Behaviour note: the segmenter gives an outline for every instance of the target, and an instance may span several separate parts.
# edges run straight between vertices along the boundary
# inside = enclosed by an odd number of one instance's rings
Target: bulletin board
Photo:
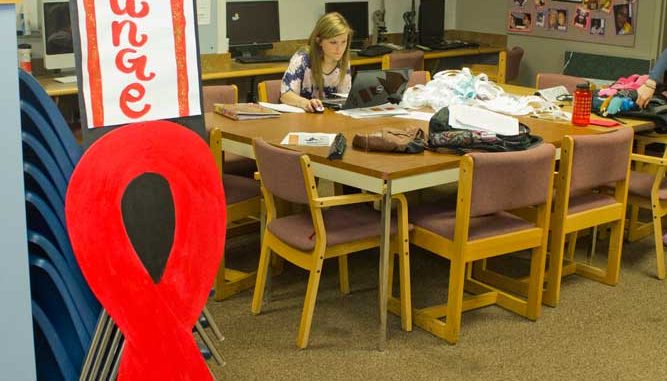
[[[623,46],[634,46],[637,23],[637,4],[639,0],[508,0],[508,10],[506,16],[507,31],[511,34],[534,36],[569,40]]]

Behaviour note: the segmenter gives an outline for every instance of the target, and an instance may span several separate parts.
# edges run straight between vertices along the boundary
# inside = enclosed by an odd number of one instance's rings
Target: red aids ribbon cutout
[[[128,125],[108,133],[92,145],[82,157],[71,178],[66,198],[66,217],[70,236],[77,260],[90,287],[123,333],[126,338],[118,380],[213,380],[211,375],[192,335],[192,329],[205,304],[223,254],[226,228],[225,197],[219,173],[207,145],[192,131],[168,121],[155,121]],[[121,206],[123,194],[132,180],[145,173],[159,174],[168,182],[173,196],[175,219],[174,240],[160,283],[155,283],[137,255],[124,227]]]

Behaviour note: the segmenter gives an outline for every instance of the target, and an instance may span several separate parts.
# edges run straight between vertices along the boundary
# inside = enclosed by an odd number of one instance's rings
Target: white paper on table
[[[386,117],[398,115],[407,115],[408,111],[396,105],[389,103],[380,105],[368,107],[351,109],[341,110],[337,111],[337,113],[357,119],[380,117]]]
[[[279,104],[264,102],[258,102],[260,105],[273,110],[285,113],[305,113],[305,110],[301,109],[301,108],[293,106],[286,104]]]
[[[348,98],[349,94],[350,93],[332,93],[330,94],[336,97],[344,98]]]
[[[285,145],[292,145],[315,146],[330,146],[333,142],[337,134],[321,133],[293,132],[289,132],[283,139],[280,144]]]
[[[426,121],[430,121],[430,120],[434,114],[435,113],[429,112],[411,111],[407,114],[403,115],[396,115],[395,117],[397,118],[410,119]]]
[[[519,135],[519,124],[518,119],[481,108],[459,104],[449,106],[449,124],[455,128],[471,130],[481,130],[491,132],[502,135]]]

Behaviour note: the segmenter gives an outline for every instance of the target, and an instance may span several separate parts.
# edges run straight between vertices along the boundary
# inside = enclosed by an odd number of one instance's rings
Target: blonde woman
[[[303,108],[306,112],[317,112],[323,110],[321,99],[328,97],[333,93],[348,93],[351,86],[351,80],[349,58],[349,50],[353,32],[344,18],[338,13],[333,12],[324,15],[317,22],[309,38],[308,45],[299,50],[292,56],[289,66],[282,79],[280,102]]]

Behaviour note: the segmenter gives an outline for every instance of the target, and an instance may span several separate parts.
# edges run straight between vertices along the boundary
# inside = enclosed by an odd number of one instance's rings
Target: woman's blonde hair
[[[332,12],[324,15],[318,20],[309,38],[306,50],[309,56],[311,68],[312,81],[315,86],[314,90],[320,93],[320,97],[323,93],[324,85],[322,65],[323,61],[323,51],[320,45],[322,40],[333,38],[342,34],[347,34],[347,45],[344,53],[337,66],[340,70],[339,75],[339,83],[343,82],[346,75],[350,60],[349,55],[350,46],[353,34],[353,31],[343,16],[336,12]]]

